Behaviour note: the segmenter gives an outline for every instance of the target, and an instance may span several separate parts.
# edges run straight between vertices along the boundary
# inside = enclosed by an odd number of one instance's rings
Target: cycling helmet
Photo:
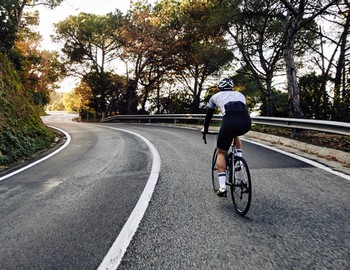
[[[223,78],[225,79],[221,79],[218,83],[217,86],[219,90],[219,91],[232,90],[232,89],[234,85],[233,81],[229,78]]]

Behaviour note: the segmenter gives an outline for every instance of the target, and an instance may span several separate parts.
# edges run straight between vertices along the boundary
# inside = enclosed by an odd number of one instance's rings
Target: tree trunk
[[[274,106],[273,102],[272,84],[272,76],[270,76],[267,72],[265,81],[266,85],[267,102],[266,107],[266,115],[269,116],[273,116],[273,112],[274,112],[273,108]]]
[[[137,82],[134,80],[130,80],[128,81],[127,92],[127,97],[128,103],[127,110],[127,114],[130,115],[136,114],[137,110],[137,105],[138,105],[136,93]]]
[[[285,56],[286,73],[287,77],[288,97],[288,111],[289,117],[295,118],[299,118],[304,116],[300,108],[300,100],[296,69],[293,54],[293,49],[287,46],[286,47],[284,52]]]
[[[294,44],[295,34],[297,33],[298,23],[298,19],[292,18],[289,13],[287,17],[285,28],[285,32],[284,51],[283,51],[285,63],[287,80],[288,96],[288,111],[289,117],[294,118],[300,118],[305,117],[300,107],[300,100],[298,84],[297,77],[297,72],[294,59]]]
[[[350,16],[348,15],[347,14],[346,20],[340,42],[340,49],[338,61],[336,67],[336,73],[334,81],[334,113],[336,114],[340,108],[339,109],[342,97],[342,93],[341,91],[342,85],[342,73],[344,73],[344,69],[346,53],[347,49],[347,40],[349,33],[350,20]]]

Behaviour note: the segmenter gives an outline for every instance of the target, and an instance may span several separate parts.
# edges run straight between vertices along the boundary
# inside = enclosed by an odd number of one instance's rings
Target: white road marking
[[[299,160],[326,171],[341,177],[345,179],[350,181],[350,175],[345,174],[341,172],[336,171],[322,164],[312,160],[308,159],[304,157],[299,156],[295,154],[287,152],[283,150],[278,149],[271,146],[265,145],[264,144],[249,140],[250,139],[241,139],[247,141],[250,143],[264,147],[269,149],[283,154]]]
[[[147,144],[153,156],[153,159],[151,173],[144,189],[136,205],[124,226],[105,257],[102,262],[98,268],[98,270],[104,270],[117,269],[125,253],[128,246],[132,239],[147,208],[152,195],[159,176],[160,170],[161,161],[160,156],[158,151],[153,144],[144,137],[134,132],[118,128],[106,127],[112,129],[129,133],[139,137]]]

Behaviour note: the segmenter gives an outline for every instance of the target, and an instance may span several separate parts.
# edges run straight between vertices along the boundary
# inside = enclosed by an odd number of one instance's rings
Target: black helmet
[[[220,91],[231,90],[232,90],[232,89],[234,85],[233,81],[229,78],[223,78],[225,79],[221,79],[218,83],[217,86]]]

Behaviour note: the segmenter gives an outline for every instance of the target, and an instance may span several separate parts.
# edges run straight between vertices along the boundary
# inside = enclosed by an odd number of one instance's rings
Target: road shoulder
[[[350,153],[346,152],[325,147],[317,146],[305,143],[295,140],[268,134],[251,131],[244,135],[244,138],[257,142],[271,146],[281,150],[301,156],[320,163],[336,171],[338,171],[348,175],[350,175]]]

